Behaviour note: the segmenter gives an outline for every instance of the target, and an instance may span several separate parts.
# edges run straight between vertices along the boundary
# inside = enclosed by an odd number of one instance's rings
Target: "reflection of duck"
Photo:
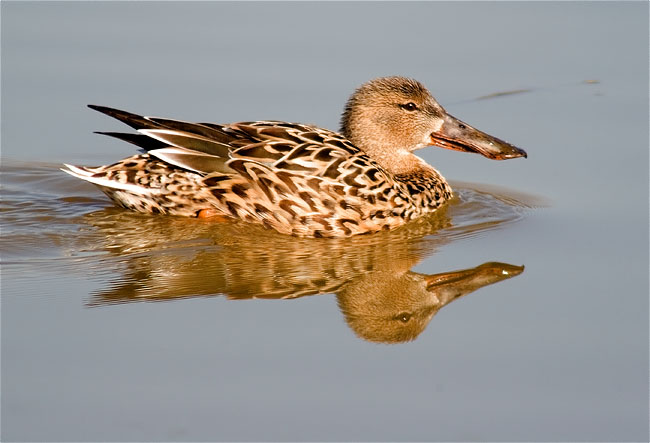
[[[433,317],[440,309],[454,300],[487,285],[521,274],[525,267],[493,262],[489,262],[474,268],[431,275],[419,274],[410,271],[382,278],[372,273],[346,285],[337,295],[338,302],[347,322],[357,335],[369,341],[389,343],[403,342],[415,339],[425,328]]]
[[[394,228],[437,209],[452,196],[451,188],[438,172],[412,153],[431,144],[462,151],[476,152],[494,160],[527,156],[524,151],[478,130],[449,115],[419,82],[401,77],[386,77],[363,84],[350,98],[343,114],[341,134],[312,126],[271,121],[246,122],[227,125],[189,123],[166,119],[145,117],[105,107],[90,106],[126,123],[137,130],[139,134],[105,133],[141,146],[147,153],[130,157],[112,165],[94,168],[69,166],[66,172],[95,184],[121,206],[143,212],[198,216],[214,215],[263,224],[282,233],[310,237],[342,237]]]
[[[91,306],[140,301],[163,301],[200,296],[224,295],[232,299],[249,299],[254,298],[287,299],[335,292],[340,307],[349,326],[362,338],[373,341],[395,342],[413,339],[424,329],[437,310],[458,297],[484,286],[521,273],[524,268],[498,263],[490,263],[469,270],[433,275],[418,274],[410,270],[423,258],[460,233],[451,225],[446,208],[394,231],[350,238],[315,239],[289,237],[253,225],[244,229],[237,223],[208,223],[197,220],[190,223],[180,218],[154,218],[110,209],[89,214],[84,217],[95,228],[104,250],[110,251],[119,266],[125,269],[124,274],[109,287],[93,295]],[[462,235],[486,228],[484,223],[464,227]],[[89,238],[84,238],[84,244],[93,243]]]

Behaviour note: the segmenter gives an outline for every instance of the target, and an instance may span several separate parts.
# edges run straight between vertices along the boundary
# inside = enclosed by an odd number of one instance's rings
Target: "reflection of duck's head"
[[[438,310],[452,301],[475,290],[487,285],[518,275],[523,272],[524,267],[494,262],[490,262],[471,269],[432,275],[414,273],[409,271],[398,274],[373,272],[348,285],[337,294],[339,306],[348,324],[358,336],[369,341],[388,343],[396,343],[413,340],[421,333]]]

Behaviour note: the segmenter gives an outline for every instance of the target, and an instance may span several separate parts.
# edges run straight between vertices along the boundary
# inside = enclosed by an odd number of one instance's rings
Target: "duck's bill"
[[[425,280],[427,284],[427,290],[431,291],[445,288],[452,289],[460,293],[467,293],[475,290],[481,287],[519,275],[524,271],[524,266],[518,266],[505,263],[493,262],[488,262],[474,268],[426,276]]]
[[[447,115],[440,129],[430,135],[432,145],[459,151],[478,153],[491,159],[502,160],[520,157],[527,158],[527,153],[523,150],[511,144],[483,132],[461,121],[450,115]]]

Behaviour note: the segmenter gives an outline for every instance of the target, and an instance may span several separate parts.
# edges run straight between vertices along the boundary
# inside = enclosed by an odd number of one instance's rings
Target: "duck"
[[[259,224],[284,234],[300,237],[345,237],[395,229],[413,220],[434,212],[453,197],[452,189],[441,174],[413,152],[431,146],[481,154],[489,159],[502,160],[528,156],[525,151],[507,142],[487,134],[448,114],[422,83],[411,78],[393,76],[373,79],[357,88],[346,103],[341,119],[340,133],[312,125],[269,120],[224,124],[187,122],[179,120],[144,116],[104,106],[87,105],[92,109],[114,118],[133,128],[135,132],[97,132],[137,145],[142,152],[109,165],[93,167],[64,164],[63,171],[97,186],[119,206],[140,212],[202,218],[223,222],[231,220]]]

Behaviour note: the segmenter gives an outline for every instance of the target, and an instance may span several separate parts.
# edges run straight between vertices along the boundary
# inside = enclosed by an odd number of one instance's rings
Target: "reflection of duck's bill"
[[[430,291],[442,289],[447,285],[463,292],[471,291],[480,287],[510,278],[520,274],[524,271],[524,266],[519,266],[496,262],[488,262],[474,268],[431,275],[426,277],[427,289]]]
[[[433,145],[442,147],[447,149],[477,153],[494,160],[502,160],[520,157],[527,158],[527,153],[523,150],[507,142],[490,135],[471,126],[448,114],[444,118],[443,123],[438,131],[431,133],[430,140]]]

